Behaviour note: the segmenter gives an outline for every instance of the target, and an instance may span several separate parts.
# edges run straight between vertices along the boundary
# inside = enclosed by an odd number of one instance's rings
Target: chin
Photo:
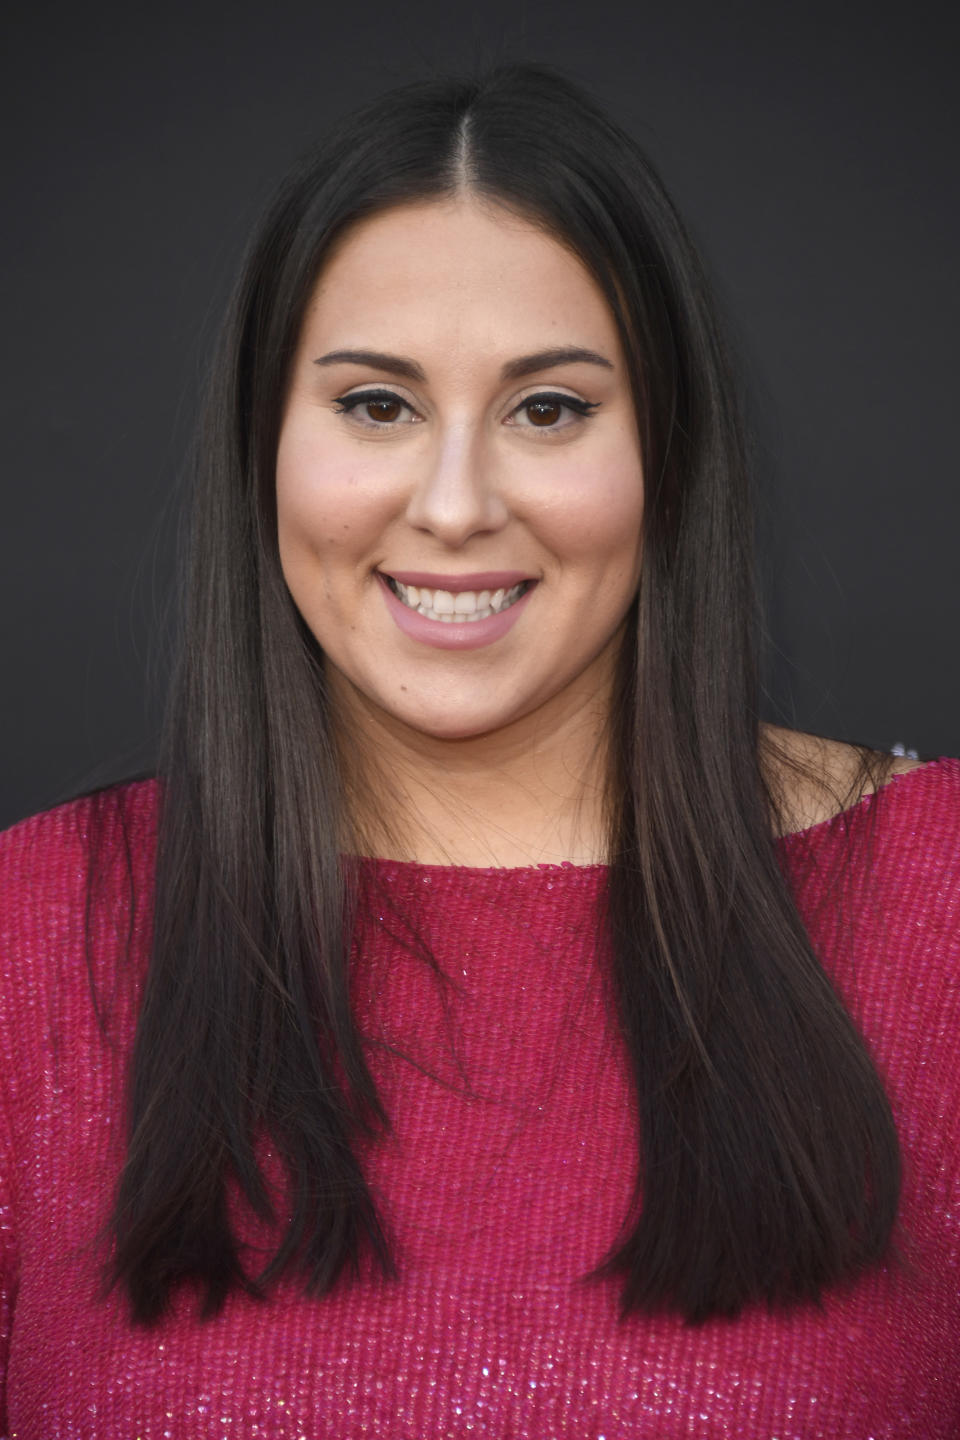
[[[526,702],[513,695],[502,695],[497,703],[492,703],[491,684],[484,695],[482,688],[456,697],[456,690],[451,685],[449,700],[442,690],[416,696],[412,693],[399,697],[381,697],[379,702],[394,724],[402,726],[415,734],[441,741],[462,741],[496,735],[538,709],[537,697],[529,696]]]
[[[394,712],[393,718],[417,733],[435,740],[454,742],[480,738],[494,733],[508,726],[515,717],[466,715],[460,717],[424,715],[410,716]]]

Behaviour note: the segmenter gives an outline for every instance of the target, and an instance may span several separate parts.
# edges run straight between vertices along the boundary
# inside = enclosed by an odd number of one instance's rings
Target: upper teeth
[[[387,577],[394,592],[405,604],[427,618],[447,623],[469,623],[489,618],[512,605],[525,591],[526,581],[508,589],[451,592],[444,590],[403,584],[391,577]]]

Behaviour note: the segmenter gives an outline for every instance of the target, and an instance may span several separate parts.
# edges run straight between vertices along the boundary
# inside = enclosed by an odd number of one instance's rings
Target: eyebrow
[[[568,346],[551,348],[521,357],[504,365],[500,374],[503,380],[518,379],[542,370],[564,365],[584,363],[596,365],[612,370],[614,366],[610,360],[597,352],[581,347]]]
[[[362,349],[346,349],[330,352],[314,360],[314,364],[324,366],[348,363],[378,369],[404,378],[422,382],[426,380],[425,371],[415,362],[406,358],[377,351]]]
[[[612,370],[615,365],[600,353],[583,347],[567,346],[547,349],[522,356],[505,364],[501,371],[501,380],[513,380],[557,366],[586,363]],[[313,363],[322,366],[341,364],[352,364],[366,366],[421,383],[426,382],[426,375],[421,366],[409,358],[367,349],[344,349],[330,352],[315,359]]]

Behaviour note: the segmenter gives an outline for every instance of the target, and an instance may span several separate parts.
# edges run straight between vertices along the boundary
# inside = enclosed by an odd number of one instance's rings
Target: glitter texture
[[[123,792],[136,884],[134,911],[120,874],[98,910],[91,965],[107,1021],[104,1036],[93,1007],[82,929],[90,800],[21,823],[0,840],[0,1287],[0,1342],[5,1400],[0,1433],[21,1440],[381,1437],[385,1440],[555,1440],[743,1440],[947,1440],[960,1432],[960,761],[937,761],[892,781],[879,799],[780,843],[780,853],[819,952],[867,1039],[893,1101],[906,1161],[900,1237],[911,1266],[880,1269],[814,1307],[692,1327],[672,1318],[617,1320],[617,1285],[581,1281],[607,1251],[628,1206],[636,1158],[633,1110],[622,1052],[605,1012],[596,953],[596,913],[606,885],[604,868],[563,866],[498,871],[361,861],[366,913],[354,951],[354,1003],[371,1065],[394,1129],[362,1157],[401,1267],[399,1282],[367,1274],[316,1303],[284,1284],[266,1306],[235,1296],[215,1321],[200,1323],[185,1293],[158,1329],[130,1329],[121,1297],[98,1298],[99,1239],[123,1156],[122,1089],[148,935],[156,787],[148,781]],[[419,941],[434,953],[440,974],[424,961]],[[132,963],[119,961],[132,937]]]

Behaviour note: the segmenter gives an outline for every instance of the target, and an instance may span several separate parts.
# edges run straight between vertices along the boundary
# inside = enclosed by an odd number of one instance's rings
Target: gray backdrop
[[[764,494],[761,522],[770,638],[768,714],[819,733],[936,753],[960,752],[960,680],[954,660],[956,603],[958,322],[957,71],[960,7],[949,5],[723,3],[705,0],[559,5],[543,0],[456,8],[452,0],[352,5],[276,0],[272,4],[54,5],[22,0],[7,8],[0,79],[8,157],[4,170],[3,433],[6,449],[0,546],[3,712],[0,824],[98,780],[149,767],[166,666],[164,641],[179,481],[197,382],[241,243],[278,174],[342,109],[395,83],[498,59],[530,58],[560,66],[592,88],[653,155],[690,221],[716,279],[751,392]]]

